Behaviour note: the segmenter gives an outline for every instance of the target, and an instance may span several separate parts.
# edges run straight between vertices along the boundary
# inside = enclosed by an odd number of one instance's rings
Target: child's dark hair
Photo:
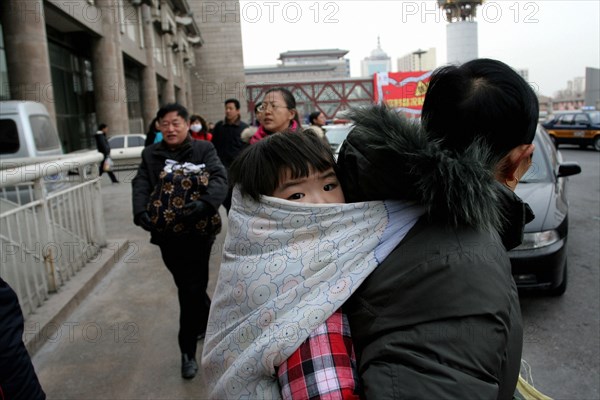
[[[308,177],[312,171],[323,172],[331,168],[338,174],[336,162],[330,148],[315,134],[311,131],[274,134],[246,148],[231,164],[229,172],[229,186],[239,185],[242,195],[251,197],[258,202],[261,194],[271,196],[279,185],[284,176],[286,169],[290,169],[292,179]]]

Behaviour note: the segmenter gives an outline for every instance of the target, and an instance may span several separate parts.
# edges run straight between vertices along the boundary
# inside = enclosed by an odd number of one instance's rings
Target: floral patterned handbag
[[[147,206],[147,210],[157,233],[166,234],[197,234],[211,236],[220,233],[222,222],[218,212],[195,221],[191,220],[183,214],[183,207],[190,202],[200,200],[203,194],[207,192],[210,174],[205,170],[205,164],[196,165],[189,163],[180,164],[172,160],[166,160],[164,169],[160,173],[158,182],[150,196],[150,201]]]

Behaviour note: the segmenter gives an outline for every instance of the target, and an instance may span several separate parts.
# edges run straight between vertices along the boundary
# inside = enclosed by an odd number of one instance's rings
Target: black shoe
[[[186,379],[190,379],[194,378],[198,370],[198,366],[196,361],[194,357],[190,357],[186,354],[182,354],[182,366],[181,368],[182,378]]]

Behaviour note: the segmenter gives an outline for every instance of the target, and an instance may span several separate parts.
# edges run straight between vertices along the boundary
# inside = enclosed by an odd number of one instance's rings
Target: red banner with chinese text
[[[374,74],[374,99],[375,103],[383,102],[393,109],[404,114],[409,117],[419,118],[432,71],[413,71],[409,72],[400,72],[378,73]]]

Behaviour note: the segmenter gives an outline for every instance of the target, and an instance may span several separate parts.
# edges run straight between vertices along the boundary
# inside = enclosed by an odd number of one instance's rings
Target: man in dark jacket
[[[24,318],[16,294],[6,282],[0,278],[0,399],[21,400],[44,400],[46,396],[39,382],[29,355],[22,339],[24,328]]]
[[[100,164],[99,169],[99,173],[100,177],[104,172],[107,172],[113,184],[114,183],[119,183],[119,182],[112,170],[104,170],[104,165],[106,161],[110,156],[111,149],[108,141],[106,135],[108,131],[108,126],[102,122],[98,127],[95,137],[97,146],[97,150],[104,155],[103,161]]]
[[[240,109],[240,102],[236,99],[232,98],[225,101],[225,119],[221,121],[217,122],[212,132],[212,142],[224,166],[228,168],[237,156],[247,145],[241,138],[241,133],[249,126],[241,120]],[[231,204],[232,191],[230,189],[223,205],[228,211]]]
[[[209,259],[216,232],[207,233],[199,230],[183,231],[162,231],[156,226],[158,217],[151,219],[148,206],[152,193],[161,181],[159,176],[165,169],[168,159],[180,164],[187,163],[195,164],[191,168],[199,168],[208,173],[208,179],[200,196],[184,203],[178,198],[173,199],[172,206],[183,209],[182,223],[191,222],[197,226],[205,221],[218,219],[218,209],[227,193],[226,171],[221,163],[211,142],[193,140],[189,135],[189,115],[187,110],[179,104],[167,104],[157,112],[158,126],[163,134],[163,140],[144,149],[142,153],[142,162],[132,183],[132,190],[134,223],[151,233],[151,242],[159,246],[166,266],[172,274],[177,287],[180,307],[180,326],[178,339],[182,357],[182,377],[188,379],[195,377],[198,367],[195,357],[198,337],[203,337],[206,330],[210,301],[206,293],[208,281]],[[161,215],[171,213],[172,209],[161,210]]]
[[[343,308],[349,318],[364,394],[367,399],[459,399],[512,399],[520,371],[523,332],[518,295],[507,251],[521,243],[525,224],[534,218],[530,208],[514,194],[514,187],[530,166],[538,114],[536,97],[530,86],[508,66],[495,60],[482,59],[434,72],[423,106],[424,129],[399,117],[394,111],[379,106],[354,112],[355,125],[339,154],[340,179],[349,202],[395,198],[414,201],[425,206],[427,211],[393,251],[363,283]]]

